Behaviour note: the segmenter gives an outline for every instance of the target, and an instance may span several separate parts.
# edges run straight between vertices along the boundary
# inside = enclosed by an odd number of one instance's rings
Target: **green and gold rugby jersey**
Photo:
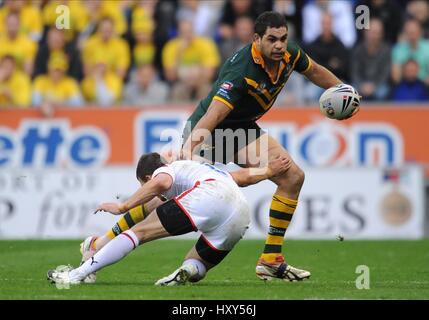
[[[271,78],[264,68],[265,64],[264,60],[255,43],[250,44],[241,49],[225,62],[220,71],[219,76],[208,96],[202,100],[188,120],[191,124],[192,130],[200,119],[206,112],[213,99],[219,100],[228,106],[232,110],[224,120],[216,127],[221,128],[233,128],[248,127],[250,123],[253,123],[265,114],[272,106],[291,74],[294,70],[301,73],[307,72],[311,65],[311,61],[305,52],[296,44],[289,41],[287,46],[287,50],[281,63],[276,79]]]

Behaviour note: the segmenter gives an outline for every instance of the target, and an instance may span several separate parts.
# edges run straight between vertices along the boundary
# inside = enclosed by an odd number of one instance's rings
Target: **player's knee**
[[[130,230],[134,232],[134,233],[137,237],[139,239],[139,243],[143,243],[147,241],[147,234],[141,227],[137,226],[133,226]]]
[[[303,170],[298,167],[296,167],[295,174],[294,173],[295,179],[293,180],[295,180],[294,184],[298,187],[301,188],[304,182],[305,178],[305,174]]]
[[[297,166],[291,175],[290,182],[294,189],[298,191],[299,190],[302,188],[305,178],[305,174],[303,170],[302,170],[298,167]]]
[[[292,188],[299,191],[301,188],[303,184],[305,179],[305,175],[304,171],[294,164],[295,165],[292,165],[290,169],[277,179],[276,180],[277,185],[281,188],[285,188],[289,189]]]

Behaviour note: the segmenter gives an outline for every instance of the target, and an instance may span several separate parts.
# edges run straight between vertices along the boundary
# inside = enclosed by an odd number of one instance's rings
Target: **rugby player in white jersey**
[[[169,276],[159,280],[156,285],[169,285],[182,284],[188,281],[198,281],[204,277],[206,272],[221,262],[243,236],[249,225],[249,209],[245,198],[238,186],[249,185],[279,174],[288,168],[288,158],[279,158],[270,162],[270,167],[259,169],[243,169],[229,173],[214,167],[209,164],[186,160],[173,162],[166,166],[158,153],[152,153],[141,156],[137,169],[137,178],[142,185],[128,200],[122,203],[102,203],[96,211],[105,211],[117,215],[124,213],[138,205],[147,203],[156,197],[162,197],[167,200],[145,219],[109,242],[78,268],[61,270],[48,270],[48,277],[52,282],[67,284],[79,284],[89,275],[104,267],[117,262],[141,244],[165,237],[184,234],[194,231],[200,231],[201,235],[196,244],[187,255],[182,266]]]

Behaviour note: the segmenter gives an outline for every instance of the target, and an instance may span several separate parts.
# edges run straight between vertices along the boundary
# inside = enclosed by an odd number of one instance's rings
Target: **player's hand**
[[[101,211],[108,212],[115,215],[119,215],[123,213],[123,205],[119,203],[103,203],[99,205],[95,211],[94,214]]]
[[[283,156],[279,156],[279,157],[273,159],[269,161],[268,166],[268,175],[269,177],[273,177],[282,174],[288,170],[291,164],[291,160],[287,157]]]

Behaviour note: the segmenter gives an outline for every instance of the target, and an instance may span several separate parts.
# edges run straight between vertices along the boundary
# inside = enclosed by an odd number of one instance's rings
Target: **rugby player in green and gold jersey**
[[[233,55],[221,68],[219,76],[207,98],[203,99],[190,117],[185,131],[181,154],[182,158],[191,159],[195,153],[211,160],[226,163],[231,161],[245,167],[261,167],[270,159],[285,155],[289,160],[289,169],[284,173],[271,179],[278,187],[272,199],[269,215],[270,225],[263,252],[258,261],[255,274],[261,279],[268,280],[275,278],[290,280],[302,280],[310,277],[310,272],[292,267],[286,263],[282,251],[284,235],[298,203],[299,194],[304,181],[304,173],[290,157],[287,151],[276,140],[260,129],[256,121],[269,111],[293,71],[299,72],[316,85],[325,89],[343,83],[328,70],[314,61],[296,44],[288,40],[288,27],[284,16],[275,12],[265,12],[256,19],[254,29],[254,41]]]
[[[273,196],[269,214],[270,226],[264,250],[258,262],[256,269],[257,276],[262,279],[278,278],[288,280],[302,280],[310,276],[310,272],[293,267],[285,262],[282,253],[282,246],[285,232],[291,220],[298,202],[298,198],[304,179],[304,173],[293,161],[286,150],[268,134],[259,128],[256,121],[271,108],[277,96],[285,85],[292,71],[300,72],[319,87],[327,88],[342,83],[332,73],[312,60],[298,45],[288,41],[288,28],[283,15],[273,12],[265,12],[259,16],[255,22],[254,42],[236,53],[226,62],[220,71],[220,75],[208,97],[201,102],[189,119],[188,125],[184,133],[184,144],[181,151],[182,158],[193,159],[196,153],[212,161],[227,163],[231,161],[245,167],[266,167],[268,162],[280,158],[288,158],[287,171],[269,179],[279,186]],[[83,262],[117,235],[145,218],[160,203],[156,202],[145,207],[137,207],[131,210],[103,237],[88,237],[82,245]],[[191,250],[188,256],[196,253]]]

